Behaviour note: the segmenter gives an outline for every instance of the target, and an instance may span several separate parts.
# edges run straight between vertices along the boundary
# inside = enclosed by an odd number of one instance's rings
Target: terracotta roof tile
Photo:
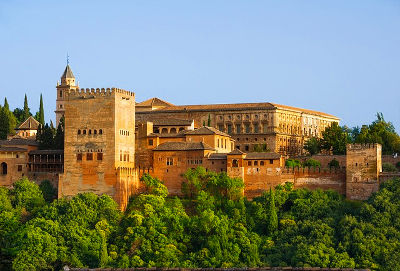
[[[278,108],[289,110],[317,115],[320,115],[340,120],[338,117],[322,112],[300,108],[289,106],[272,103],[266,102],[261,103],[247,103],[225,104],[219,104],[197,105],[179,105],[162,108],[150,112],[158,112],[170,112],[193,111],[229,111],[252,110],[257,110],[274,109]],[[151,113],[149,112],[137,112],[140,113]]]
[[[188,135],[213,135],[215,134],[224,136],[229,137],[231,136],[213,127],[205,126],[204,126],[197,129],[190,131],[185,131],[185,134]]]
[[[152,150],[157,151],[183,151],[202,150],[214,150],[213,148],[206,144],[202,142],[167,142],[159,145],[154,149]]]
[[[0,147],[0,152],[23,152],[27,151],[27,149],[16,147]]]
[[[142,107],[159,106],[174,106],[174,105],[170,103],[156,97],[155,97],[136,104],[137,107]]]
[[[21,138],[13,138],[9,140],[0,140],[0,146],[12,146],[25,145],[34,146],[38,146],[39,144],[36,140]]]

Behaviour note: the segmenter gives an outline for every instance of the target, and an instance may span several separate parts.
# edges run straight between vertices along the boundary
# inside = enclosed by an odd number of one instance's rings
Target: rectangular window
[[[268,125],[266,124],[264,124],[263,127],[263,133],[267,133],[268,129]]]
[[[254,166],[258,166],[258,161],[254,161]]]
[[[166,158],[166,165],[168,166],[172,166],[173,164],[173,158]]]
[[[22,165],[18,165],[18,170],[19,172],[22,171]]]
[[[89,161],[93,160],[93,153],[87,153],[86,158],[87,161]]]
[[[271,164],[273,164],[273,159],[270,159],[269,162]]]
[[[153,139],[149,139],[149,146],[153,146]]]
[[[249,146],[247,144],[245,147],[245,151],[249,151]]]
[[[228,134],[232,134],[232,125],[230,124],[227,125],[227,130]]]
[[[222,124],[218,125],[218,130],[222,131],[223,133],[224,129],[224,125],[220,125]]]
[[[259,125],[258,124],[254,124],[254,133],[259,133]]]
[[[78,153],[77,156],[77,161],[82,161],[82,153]]]
[[[246,133],[250,133],[250,125],[249,124],[245,124],[245,131]]]
[[[248,166],[252,166],[252,162],[250,161],[248,161]]]
[[[241,133],[241,124],[236,124],[236,133],[239,134]]]
[[[97,153],[97,160],[99,161],[103,160],[103,153]]]

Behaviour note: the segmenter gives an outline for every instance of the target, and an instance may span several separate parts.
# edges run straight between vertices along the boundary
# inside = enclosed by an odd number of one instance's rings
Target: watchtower
[[[382,146],[379,144],[348,144],[346,150],[347,150],[346,161],[346,196],[348,199],[359,200],[366,200],[374,192],[378,191],[379,187],[379,174],[382,170]]]
[[[134,193],[137,186],[135,167],[135,97],[133,92],[115,88],[95,89],[68,90],[64,93],[65,117],[64,172],[60,179],[59,186],[59,197],[75,195],[84,192],[93,192],[100,195],[104,194],[111,195],[123,210],[127,204],[129,196]]]
[[[60,120],[64,115],[65,113],[65,93],[70,90],[76,90],[80,87],[76,84],[76,80],[68,63],[61,77],[61,84],[58,80],[56,90],[57,88],[56,110],[55,109],[56,117],[56,123],[57,127],[58,127]]]

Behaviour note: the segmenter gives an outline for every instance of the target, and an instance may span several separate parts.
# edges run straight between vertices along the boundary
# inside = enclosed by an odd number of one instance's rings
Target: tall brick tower
[[[69,65],[67,63],[67,65],[61,77],[61,83],[57,82],[57,89],[56,110],[55,109],[56,116],[56,122],[57,128],[61,118],[64,116],[65,112],[65,93],[69,90],[74,90],[79,89],[79,87],[76,83],[75,78]]]
[[[348,144],[346,149],[347,153],[346,158],[346,196],[348,199],[359,200],[366,200],[374,192],[379,191],[379,174],[382,170],[382,146],[379,144]]]
[[[78,90],[70,89],[63,93],[63,102],[65,110],[64,174],[60,176],[58,193],[60,197],[68,197],[84,192],[93,192],[100,195],[106,194],[114,198],[123,210],[126,206],[130,195],[135,192],[138,185],[136,178],[134,156],[135,158],[135,97],[133,92],[114,88],[110,89],[84,89]]]

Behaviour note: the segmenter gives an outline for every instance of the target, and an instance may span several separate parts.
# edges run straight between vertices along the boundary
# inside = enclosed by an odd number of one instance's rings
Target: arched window
[[[238,160],[234,159],[233,161],[232,159],[232,167],[238,167]]]
[[[96,135],[97,134],[97,130],[94,130],[94,134]]]
[[[78,130],[78,135],[82,134],[81,133],[81,130],[79,128]]]
[[[86,135],[86,130],[83,130],[83,134]]]
[[[163,134],[168,133],[168,129],[167,128],[163,128],[161,132]]]
[[[4,161],[2,164],[1,162],[1,171],[2,175],[7,175],[7,165]]]
[[[100,135],[104,133],[103,132],[102,129],[99,129],[99,133]]]
[[[92,133],[91,129],[89,129],[89,135],[93,134]]]
[[[175,134],[177,132],[176,129],[177,128],[171,128],[170,131],[171,134]]]

